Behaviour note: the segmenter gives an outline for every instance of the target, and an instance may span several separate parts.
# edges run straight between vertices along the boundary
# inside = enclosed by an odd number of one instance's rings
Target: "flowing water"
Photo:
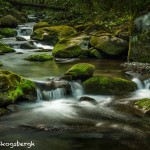
[[[32,141],[36,144],[30,149],[37,150],[90,150],[141,150],[143,149],[148,150],[150,146],[150,118],[139,116],[133,114],[127,113],[122,110],[115,109],[114,105],[116,102],[125,104],[129,101],[141,98],[150,98],[150,79],[148,79],[141,81],[137,78],[132,79],[138,85],[138,90],[128,95],[123,95],[118,97],[114,95],[110,95],[106,96],[102,95],[86,95],[80,82],[71,82],[69,83],[71,87],[72,95],[68,96],[64,88],[60,88],[53,90],[41,91],[41,89],[37,89],[37,101],[33,103],[21,103],[17,104],[17,111],[12,113],[11,114],[0,118],[0,141],[7,142],[28,142]],[[15,41],[14,37],[9,39],[2,39],[2,41],[13,45],[17,51],[24,52],[20,54],[14,53],[0,56],[0,59],[4,66],[1,68],[13,71],[26,77],[35,80],[45,81],[46,79],[63,75],[73,64],[80,62],[86,62],[94,64],[96,68],[95,74],[98,74],[102,72],[108,73],[112,71],[118,72],[121,61],[87,59],[79,59],[62,63],[58,63],[54,61],[44,62],[29,62],[24,60],[24,58],[32,54],[42,53],[34,50],[20,49],[15,45],[22,43],[19,41]],[[78,100],[83,96],[87,96],[95,99],[96,103]],[[37,47],[45,47],[45,49],[52,49],[53,47],[34,42]],[[26,28],[32,29],[32,25],[27,23]],[[24,147],[19,147],[16,149],[28,149]],[[10,148],[6,147],[3,147],[4,150]],[[19,28],[25,28],[23,25]],[[29,34],[21,36],[29,36]],[[46,97],[46,101],[42,100]],[[51,51],[46,53],[51,54]]]

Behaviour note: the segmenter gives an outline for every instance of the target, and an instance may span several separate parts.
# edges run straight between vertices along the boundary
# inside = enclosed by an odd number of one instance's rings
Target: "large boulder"
[[[17,31],[14,29],[8,28],[4,28],[0,30],[0,34],[4,36],[5,37],[13,37],[17,35]]]
[[[131,81],[121,78],[117,77],[115,77],[99,76],[96,76],[92,77],[83,82],[83,86],[86,92],[86,93],[91,94],[95,94],[110,95],[110,94],[114,95],[118,95],[125,94],[129,92],[131,92],[137,89],[137,87],[135,83]]]
[[[35,55],[31,55],[28,57],[24,59],[30,61],[35,61],[36,63],[36,61],[40,62],[53,60],[53,56],[46,54],[33,54]]]
[[[9,104],[13,103],[17,100],[25,100],[23,99],[30,100],[36,100],[36,88],[35,83],[29,80],[25,79],[22,77],[16,74],[9,71],[0,70],[0,106],[5,106]]]
[[[108,35],[95,35],[91,37],[90,44],[95,48],[100,50],[105,53],[109,55],[115,56],[120,55],[126,52],[127,54],[128,48],[128,42],[124,40],[114,36]]]
[[[81,80],[83,81],[91,77],[92,77],[93,74],[95,69],[95,66],[91,65],[93,64],[83,63],[79,63],[75,65],[71,68],[65,73],[65,76],[71,76],[73,80]]]
[[[16,18],[11,15],[7,15],[1,18],[0,19],[0,27],[17,27],[19,23],[19,22]]]
[[[10,47],[6,44],[0,42],[0,54],[7,53],[15,52],[15,50],[14,49]]]
[[[90,40],[89,36],[85,35],[74,35],[76,36],[69,37],[62,40],[57,43],[54,48],[52,52],[55,57],[64,58],[69,58],[80,57],[85,56],[85,57],[89,55],[89,53],[90,53],[88,49],[89,49],[89,40]]]
[[[73,28],[68,26],[62,25],[64,26],[55,26],[47,27],[39,28],[33,32],[33,34],[31,36],[32,39],[46,42],[49,44],[55,45],[59,40],[68,36],[72,35],[76,33],[76,30]]]

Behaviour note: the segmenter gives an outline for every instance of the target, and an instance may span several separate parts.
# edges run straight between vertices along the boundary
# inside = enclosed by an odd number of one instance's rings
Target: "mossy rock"
[[[85,63],[79,63],[75,65],[68,70],[65,74],[65,77],[67,75],[72,77],[73,80],[82,80],[82,81],[87,79],[91,77],[93,75],[95,68],[96,67],[91,64]]]
[[[26,99],[29,100],[35,100],[36,98],[36,88],[35,83],[29,80],[25,79],[22,77],[16,74],[9,71],[1,70],[0,73],[0,106],[5,106],[9,104],[15,103],[17,99],[18,100]]]
[[[95,48],[100,50],[109,55],[115,56],[120,55],[128,51],[128,42],[126,41],[121,39],[114,36],[102,35],[95,35],[97,36],[92,36],[90,43],[92,47],[93,46]]]
[[[146,111],[150,110],[150,98],[145,98],[135,101],[134,105],[138,107],[140,109],[142,109]]]
[[[62,40],[57,43],[54,48],[52,52],[55,57],[64,58],[73,58],[77,57],[84,56],[86,57],[90,55],[90,53],[88,49],[89,43],[89,36],[85,35],[76,35],[69,37]]]
[[[15,52],[15,50],[14,49],[10,47],[6,44],[0,42],[0,53],[8,53]]]
[[[31,36],[32,39],[46,42],[49,44],[55,45],[60,39],[67,37],[76,33],[77,31],[73,28],[68,26],[62,25],[64,26],[57,26],[45,27],[36,29]]]
[[[130,92],[135,91],[137,88],[136,84],[133,82],[122,78],[116,77],[99,76],[94,76],[83,82],[83,86],[86,92],[86,93],[90,94],[94,94],[111,95],[117,95],[126,94]]]
[[[4,29],[0,29],[0,34],[4,36],[5,37],[13,37],[17,35],[17,31],[15,29],[7,28],[2,28]]]
[[[25,58],[25,60],[32,61],[39,61],[40,62],[53,60],[53,56],[46,54],[36,54],[34,55],[30,55],[29,57]]]
[[[16,18],[11,15],[7,15],[1,18],[0,19],[0,27],[4,27],[6,28],[9,27],[7,28],[11,27],[9,28],[13,27],[17,27],[19,23],[19,22]]]
[[[39,22],[33,26],[33,31],[37,29],[45,27],[49,27],[50,25],[46,22]]]
[[[0,61],[0,67],[3,66],[3,65]]]
[[[103,57],[101,53],[101,52],[96,49],[94,49],[93,46],[90,50],[90,56],[93,57],[100,59],[104,58]]]
[[[4,38],[4,36],[0,34],[0,39]]]

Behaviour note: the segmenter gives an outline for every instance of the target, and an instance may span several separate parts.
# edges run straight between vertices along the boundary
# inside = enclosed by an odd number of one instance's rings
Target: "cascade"
[[[142,82],[141,80],[137,78],[133,78],[132,81],[136,83],[139,90],[140,89],[150,89],[150,78],[146,79]]]
[[[84,91],[82,85],[80,83],[73,81],[75,82],[70,82],[72,94],[73,97],[81,97],[84,93]]]

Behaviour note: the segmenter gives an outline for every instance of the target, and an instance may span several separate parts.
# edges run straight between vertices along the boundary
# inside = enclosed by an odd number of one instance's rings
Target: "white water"
[[[136,83],[139,90],[140,89],[144,89],[144,86],[141,80],[137,78],[133,78],[132,81]]]
[[[55,47],[53,46],[47,45],[39,43],[34,42],[34,45],[38,48],[49,49],[51,50]]]

